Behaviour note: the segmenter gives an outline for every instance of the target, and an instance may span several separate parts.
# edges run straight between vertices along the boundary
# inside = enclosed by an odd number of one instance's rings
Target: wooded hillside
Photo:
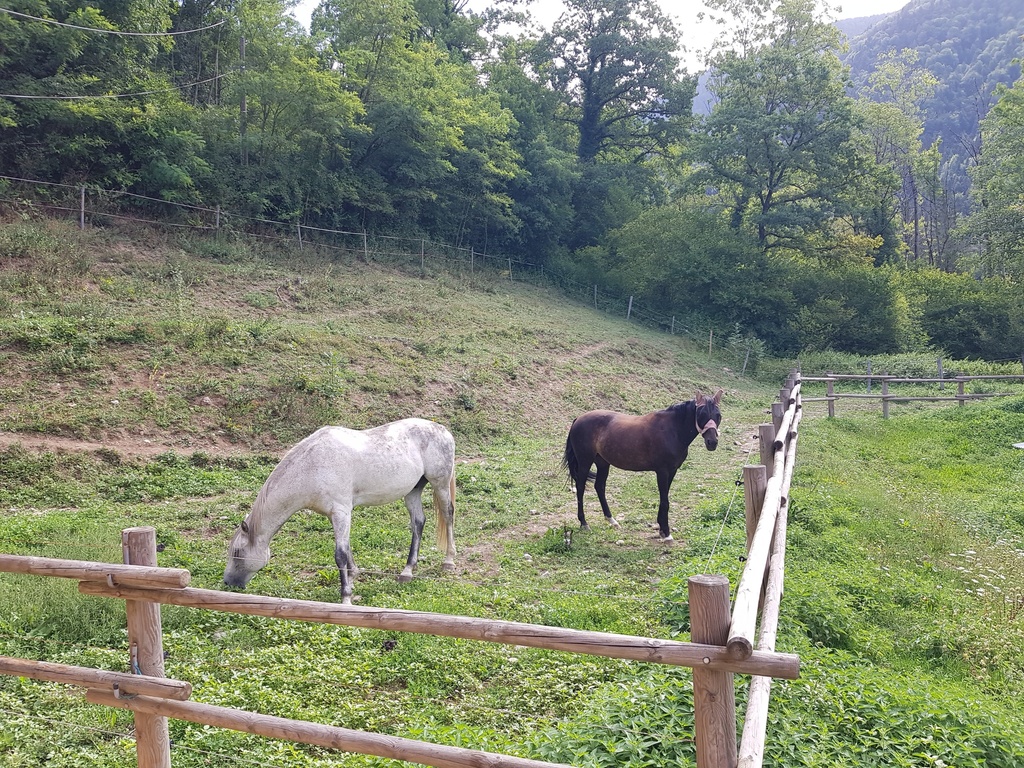
[[[76,210],[85,188],[115,210],[196,225],[203,210],[223,212],[231,227],[326,230],[421,238],[491,254],[517,255],[558,278],[637,302],[706,332],[783,354],[829,349],[858,353],[922,351],[988,359],[1017,358],[1024,347],[1024,244],[1019,213],[1024,176],[1018,144],[1020,83],[997,94],[994,108],[974,99],[984,142],[967,141],[968,85],[1013,77],[1006,60],[1024,13],[996,0],[957,8],[945,2],[911,4],[903,13],[916,30],[958,30],[958,42],[918,49],[884,18],[862,36],[877,43],[873,57],[853,52],[859,92],[852,92],[840,33],[812,0],[710,0],[711,14],[732,30],[711,55],[706,81],[711,107],[706,114],[692,114],[696,77],[681,66],[677,53],[687,35],[651,0],[571,0],[550,28],[526,25],[518,8],[497,3],[482,13],[442,0],[322,0],[307,31],[291,18],[285,0],[153,3],[13,0],[0,18],[0,191],[9,219],[49,207]],[[928,117],[939,110],[960,122],[936,129]],[[5,247],[17,255],[16,231]]]

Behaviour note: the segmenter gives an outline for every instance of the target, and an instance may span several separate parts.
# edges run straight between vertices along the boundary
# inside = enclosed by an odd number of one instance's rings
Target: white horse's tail
[[[445,508],[444,500],[437,487],[432,483],[434,504],[437,520],[436,542],[439,550],[446,551],[449,532],[449,517],[454,522],[456,489],[455,472],[453,467],[449,485],[450,499],[450,510]]]

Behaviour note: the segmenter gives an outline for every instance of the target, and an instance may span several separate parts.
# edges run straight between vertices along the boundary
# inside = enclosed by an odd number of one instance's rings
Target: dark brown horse
[[[707,449],[712,452],[717,448],[721,418],[719,406],[723,390],[719,389],[712,398],[706,398],[699,390],[694,400],[675,404],[665,409],[638,416],[603,410],[590,411],[576,418],[569,429],[562,465],[575,485],[578,504],[578,518],[583,529],[588,528],[584,514],[583,501],[587,480],[592,479],[605,517],[612,526],[618,527],[618,522],[613,518],[605,497],[606,480],[611,466],[630,471],[652,471],[656,473],[660,499],[657,519],[661,538],[666,541],[672,540],[668,522],[669,490],[676,473],[686,458],[690,444],[700,434],[703,438]],[[596,473],[590,471],[596,462]]]

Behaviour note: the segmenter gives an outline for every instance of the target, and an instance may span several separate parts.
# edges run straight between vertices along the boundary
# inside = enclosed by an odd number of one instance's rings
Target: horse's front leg
[[[422,491],[426,481],[424,479],[408,494],[403,498],[410,516],[411,543],[406,565],[398,577],[398,581],[404,583],[412,580],[418,561],[418,556],[425,519],[422,502]]]
[[[657,480],[660,500],[657,519],[659,530],[659,535],[662,541],[672,541],[673,539],[669,527],[668,517],[669,505],[669,490],[677,470],[672,470],[667,472],[657,471]]]
[[[358,574],[358,570],[355,565],[350,546],[351,505],[336,505],[331,511],[330,516],[335,538],[335,560],[339,571],[340,593],[343,604],[348,605],[352,603],[353,587],[354,581]]]
[[[611,511],[606,499],[606,483],[609,473],[610,465],[598,458],[596,477],[594,485],[604,516],[611,526],[615,528],[620,528],[619,524],[612,515]]]

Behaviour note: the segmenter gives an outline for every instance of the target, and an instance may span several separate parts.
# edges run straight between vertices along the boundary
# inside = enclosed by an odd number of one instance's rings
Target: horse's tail
[[[572,427],[567,437],[565,451],[561,463],[561,467],[568,472],[568,484],[574,485],[578,482],[577,478],[579,473],[579,462],[572,443]],[[583,482],[596,479],[596,472],[590,472]]]
[[[449,509],[445,508],[444,500],[438,488],[432,484],[434,504],[437,520],[437,529],[436,538],[438,549],[446,550],[449,531],[449,518],[454,525],[456,489],[455,469],[453,465],[449,483]]]

